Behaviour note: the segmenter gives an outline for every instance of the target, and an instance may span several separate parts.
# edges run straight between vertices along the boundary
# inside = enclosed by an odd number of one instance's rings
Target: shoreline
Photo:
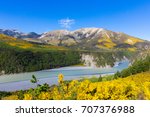
[[[40,70],[28,72],[12,73],[8,74],[3,73],[1,74],[0,72],[0,76],[13,75],[22,74],[26,74],[35,72],[46,71],[51,71],[58,70],[62,69],[65,70],[65,68],[73,68],[73,67],[77,69],[78,67],[82,69],[90,69],[88,68],[93,69],[107,69],[115,67],[117,67],[119,63],[121,63],[125,61],[129,61],[127,60],[123,60],[119,61],[116,61],[113,67],[111,67],[108,65],[104,66],[106,67],[101,66],[99,67],[95,67],[83,65],[78,64],[76,65],[66,66],[57,68],[47,69]]]

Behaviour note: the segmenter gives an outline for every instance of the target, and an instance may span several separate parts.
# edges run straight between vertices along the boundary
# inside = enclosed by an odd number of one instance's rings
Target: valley
[[[148,78],[149,70],[150,66],[149,64],[150,46],[150,42],[136,37],[130,36],[126,34],[112,31],[101,28],[83,28],[78,30],[72,31],[62,30],[52,31],[40,34],[32,32],[28,34],[23,33],[15,30],[4,30],[0,29],[0,94],[2,94],[1,98],[6,99],[73,99],[135,99],[139,99],[138,95],[134,96],[127,96],[115,98],[116,97],[99,97],[95,91],[95,96],[91,97],[86,97],[86,94],[93,95],[93,93],[89,93],[96,90],[87,88],[87,92],[84,96],[80,96],[81,92],[79,91],[76,98],[72,96],[68,97],[58,97],[56,96],[44,98],[44,95],[48,93],[49,91],[53,94],[56,88],[59,94],[63,93],[67,96],[69,94],[62,89],[75,82],[80,82],[76,84],[81,88],[81,84],[85,85],[89,83],[94,89],[95,84],[89,82],[93,81],[97,83],[96,85],[102,85],[103,82],[110,81],[110,84],[119,82],[119,84],[122,80],[115,81],[116,79],[120,79],[128,77],[135,75],[139,73],[144,72],[142,75],[137,76],[137,77],[141,76],[146,79]],[[64,84],[62,85],[58,82],[59,74],[62,74],[64,78]],[[34,74],[38,82],[38,86],[30,81]],[[144,99],[149,99],[146,92],[143,96]],[[127,89],[130,84],[128,81],[127,84],[124,88]],[[10,93],[8,97],[2,96],[8,93]],[[40,90],[38,94],[36,94],[36,90]],[[77,93],[73,92],[70,94],[73,95]],[[145,79],[144,83],[147,81]],[[42,87],[46,87],[46,89]],[[21,90],[23,91],[21,94]]]

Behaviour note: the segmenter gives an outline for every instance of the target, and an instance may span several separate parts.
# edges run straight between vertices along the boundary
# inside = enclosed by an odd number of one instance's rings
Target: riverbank
[[[70,67],[64,67],[56,69],[44,70],[35,72],[25,73],[16,74],[10,75],[6,75],[0,76],[0,91],[10,91],[21,90],[25,90],[30,88],[34,88],[35,87],[30,81],[32,77],[34,74],[39,81],[39,85],[40,84],[48,83],[50,85],[57,84],[58,77],[57,79],[58,74],[62,73],[65,77],[64,76],[64,80],[67,80],[80,79],[84,77],[90,77],[95,76],[99,77],[101,75],[112,74],[123,69],[127,68],[129,63],[128,61],[125,61],[123,62],[117,66],[110,68],[95,68],[79,66],[77,67],[74,66]]]

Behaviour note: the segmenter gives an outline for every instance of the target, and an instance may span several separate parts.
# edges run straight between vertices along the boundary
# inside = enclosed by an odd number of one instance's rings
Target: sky
[[[118,32],[123,32],[132,36],[138,37],[146,40],[150,40],[150,0],[0,0],[0,29],[16,29],[20,31],[28,33],[29,32],[34,32],[41,33],[53,30],[58,30],[62,29],[73,30],[89,27],[93,27],[102,28]]]

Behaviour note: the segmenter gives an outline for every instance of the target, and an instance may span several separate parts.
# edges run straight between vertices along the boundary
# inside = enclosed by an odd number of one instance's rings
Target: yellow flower
[[[24,94],[24,100],[32,100],[32,95],[28,93]]]
[[[51,97],[50,93],[48,92],[41,92],[38,97],[40,100],[49,100]]]
[[[63,82],[64,75],[63,74],[59,74],[58,77],[58,83],[60,84],[64,83]]]
[[[145,82],[143,85],[143,89],[144,95],[146,100],[150,100],[150,82]]]
[[[2,98],[2,100],[18,100],[18,96],[16,95],[12,95],[7,97]]]

